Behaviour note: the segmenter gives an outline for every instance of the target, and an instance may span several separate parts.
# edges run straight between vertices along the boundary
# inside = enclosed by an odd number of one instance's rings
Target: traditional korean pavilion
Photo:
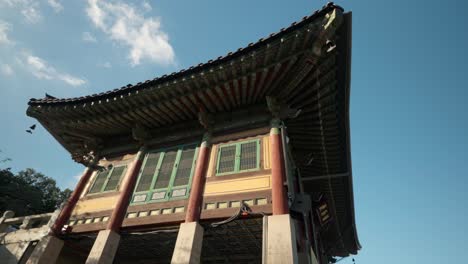
[[[50,233],[35,246],[28,263],[326,263],[356,253],[360,248],[355,223],[350,142],[349,112],[351,57],[351,14],[331,2],[323,8],[279,31],[226,55],[171,74],[98,94],[75,98],[48,98],[30,100],[27,115],[36,118],[71,155],[74,161],[87,166],[72,195],[55,221]]]

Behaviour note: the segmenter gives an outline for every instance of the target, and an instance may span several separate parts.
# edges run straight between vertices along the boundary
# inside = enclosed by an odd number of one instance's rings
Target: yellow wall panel
[[[216,165],[216,156],[218,145],[213,145],[210,152],[210,157],[207,172],[207,177],[212,177],[215,170],[214,166]]]
[[[117,193],[115,196],[105,197],[86,200],[78,201],[77,205],[76,205],[72,215],[78,215],[86,213],[94,212],[99,211],[109,210],[114,208],[116,203],[119,196]]]
[[[206,196],[217,195],[222,195],[227,194],[247,192],[263,190],[270,189],[271,187],[270,179],[270,175],[264,175],[262,176],[258,176],[246,178],[241,178],[237,179],[220,181],[208,182],[206,183],[204,195]],[[221,175],[216,177],[222,177]]]
[[[270,147],[269,136],[264,136],[262,140],[263,144],[263,151],[264,167],[265,169],[269,169],[271,168],[270,159]]]

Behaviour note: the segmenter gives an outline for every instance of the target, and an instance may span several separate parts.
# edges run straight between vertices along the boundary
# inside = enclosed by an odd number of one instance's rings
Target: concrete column
[[[87,167],[84,172],[75,188],[73,192],[60,213],[50,231],[55,235],[61,234],[61,230],[64,225],[69,219],[72,212],[83,191],[91,176],[94,170],[88,167]]]
[[[298,263],[296,239],[296,232],[294,224],[289,214],[280,215],[266,216],[268,221],[264,221],[264,234],[263,257],[263,263],[274,264],[281,264]]]
[[[86,264],[112,264],[117,250],[119,245],[120,238],[119,234],[111,230],[103,230],[99,232],[97,237],[94,243],[90,253],[86,261]]]
[[[119,198],[111,215],[106,229],[99,232],[85,264],[109,264],[113,263],[114,257],[118,248],[120,239],[119,231],[126,214],[127,209],[142,163],[145,151],[145,147],[142,147],[138,152],[128,171],[121,189]]]
[[[206,171],[208,167],[209,154],[211,137],[211,133],[207,132],[205,134],[199,150],[198,157],[192,182],[192,186],[191,188],[190,195],[187,207],[187,211],[185,221],[187,223],[191,222],[195,222],[199,220],[201,212],[203,193],[206,177]]]
[[[185,223],[181,223],[171,262],[173,264],[185,264],[200,263],[200,258],[201,254],[204,230],[202,226],[197,222],[199,221],[202,208],[203,193],[206,177],[206,172],[208,165],[211,136],[211,132],[205,132],[199,151],[192,183],[186,214]]]
[[[285,178],[285,169],[282,145],[282,140],[279,127],[281,122],[277,119],[272,120],[270,135],[270,153],[271,157],[272,177],[271,175],[272,183],[272,207],[273,215],[277,215],[286,214],[289,212],[286,191],[284,186]]]
[[[196,264],[200,263],[200,259],[202,248],[203,237],[204,231],[203,227],[197,222],[192,222],[188,223],[182,223],[180,227],[174,251],[171,262],[171,264]]]
[[[56,263],[56,261],[63,247],[64,243],[62,240],[52,235],[47,235],[41,239],[34,249],[31,255],[26,263],[29,264],[52,264]]]

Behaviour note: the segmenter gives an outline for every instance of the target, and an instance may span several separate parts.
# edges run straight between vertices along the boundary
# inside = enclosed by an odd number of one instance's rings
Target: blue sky
[[[468,91],[466,81],[468,67],[467,4],[463,1],[337,1],[347,10],[353,11],[353,44],[351,114],[352,153],[357,227],[363,248],[355,258],[357,263],[463,263],[468,246],[467,209],[468,168],[467,107]],[[36,121],[25,115],[28,98],[43,97],[46,92],[57,97],[74,97],[103,91],[149,79],[218,57],[278,30],[321,7],[325,1],[166,1],[154,2],[137,0],[126,5],[120,1],[0,0],[0,125],[0,158],[9,157],[13,160],[4,164],[15,171],[30,167],[55,178],[61,187],[72,187],[83,167],[72,162],[70,156],[41,126],[31,135],[24,130]],[[352,263],[349,258],[339,263]]]

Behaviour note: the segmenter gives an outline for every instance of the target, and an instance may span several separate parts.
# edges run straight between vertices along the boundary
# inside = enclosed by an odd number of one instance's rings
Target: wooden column
[[[185,221],[186,223],[195,222],[199,220],[201,212],[201,207],[206,176],[207,165],[209,157],[211,134],[210,132],[206,132],[204,136],[199,151],[198,157],[192,182],[192,186],[188,203],[186,216]]]
[[[179,231],[176,242],[171,261],[171,264],[196,264],[200,263],[202,245],[203,241],[204,228],[197,222],[199,221],[202,208],[203,193],[206,179],[206,172],[208,165],[211,136],[211,132],[205,132],[199,151],[193,178],[192,182],[192,186],[187,207],[185,222],[180,225]]]
[[[145,152],[145,147],[142,147],[138,152],[135,159],[127,173],[127,176],[123,185],[121,189],[121,192],[116,205],[111,215],[107,226],[107,230],[111,230],[115,232],[119,232],[121,226],[124,219],[131,196],[137,180],[139,171],[141,167]]]
[[[270,153],[271,157],[272,177],[272,205],[273,215],[289,214],[287,199],[287,193],[284,185],[285,179],[285,167],[283,154],[282,147],[282,142],[280,128],[279,129],[280,123],[279,119],[275,119],[271,121],[270,140]]]
[[[120,236],[119,232],[126,213],[129,202],[135,185],[145,152],[145,147],[141,147],[136,156],[135,159],[130,166],[121,189],[119,197],[115,207],[110,217],[106,230],[100,230],[86,261],[86,264],[112,264],[120,242]]]
[[[61,234],[61,230],[65,224],[69,219],[74,208],[91,176],[93,172],[93,168],[87,167],[81,177],[70,197],[64,206],[54,224],[51,229],[52,235],[57,235]]]

